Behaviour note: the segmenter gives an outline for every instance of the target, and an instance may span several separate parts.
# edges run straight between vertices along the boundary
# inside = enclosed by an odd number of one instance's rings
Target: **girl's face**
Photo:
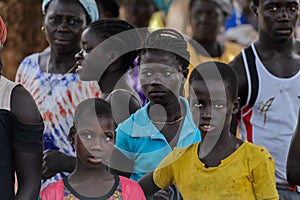
[[[44,23],[46,39],[47,39],[51,48],[64,52],[75,51],[79,48],[80,37],[83,30],[87,23],[86,20],[86,14],[83,8],[78,1],[57,0],[50,2],[49,6],[45,15]]]
[[[189,86],[191,87],[189,100],[190,104],[190,109],[192,113],[194,122],[198,127],[201,132],[203,138],[208,134],[215,137],[219,137],[223,130],[229,131],[228,127],[230,127],[232,113],[238,108],[238,101],[233,101],[227,87],[223,83],[222,81],[217,81],[210,80],[206,81],[195,81]]]
[[[115,136],[115,126],[113,118],[97,118],[95,119],[91,117],[86,118],[81,120],[79,124],[76,127],[77,132],[76,132],[74,140],[77,157],[86,167],[91,168],[96,168],[103,164],[106,164],[112,152],[114,144]]]
[[[182,68],[178,62],[175,55],[161,51],[157,50],[151,51],[148,50],[141,56],[139,70],[139,75],[140,81],[144,95],[148,98],[151,103],[156,104],[161,104],[168,103],[169,100],[175,97],[178,98],[179,96],[181,86],[183,79]]]
[[[99,81],[99,77],[103,77],[104,71],[106,75],[111,76],[113,71],[118,71],[122,65],[122,59],[119,55],[117,50],[118,46],[123,45],[122,40],[116,41],[118,38],[113,36],[107,39],[98,34],[98,36],[95,30],[90,30],[88,27],[82,34],[81,38],[81,42],[82,50],[75,55],[76,65],[80,67],[78,67],[77,72],[81,80],[87,81],[94,80]],[[93,53],[90,52],[94,49]],[[86,59],[89,55],[89,59]],[[87,60],[84,62],[82,61]]]

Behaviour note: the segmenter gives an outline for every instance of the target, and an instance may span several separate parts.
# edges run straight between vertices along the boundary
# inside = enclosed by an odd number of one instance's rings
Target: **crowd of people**
[[[160,199],[178,200],[219,199],[266,199],[295,200],[300,199],[300,89],[300,42],[296,39],[299,14],[299,0],[114,0],[107,1],[92,0],[42,0],[43,21],[42,28],[49,46],[42,51],[28,56],[20,63],[14,82],[10,81],[1,73],[2,63],[0,58],[0,134],[2,139],[0,144],[0,199],[40,200],[89,199],[129,200]],[[0,17],[0,50],[5,47],[7,32],[4,20]]]

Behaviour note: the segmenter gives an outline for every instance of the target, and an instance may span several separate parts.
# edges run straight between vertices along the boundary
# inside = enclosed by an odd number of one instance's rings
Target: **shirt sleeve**
[[[120,178],[122,189],[122,195],[124,198],[124,200],[133,200],[131,199],[140,200],[146,200],[144,193],[142,189],[138,183],[134,181],[124,177],[120,176]]]
[[[120,129],[118,127],[116,130],[116,142],[115,147],[125,155],[128,159],[133,160],[134,160],[134,153],[132,148],[132,144],[133,138],[129,135],[131,134],[126,133]]]
[[[279,198],[276,188],[275,171],[275,166],[273,158],[271,156],[268,151],[264,148],[262,148],[260,152],[257,155],[256,159],[261,160],[261,161],[253,170],[252,168],[253,179],[254,177],[253,183],[256,199],[260,200],[267,199],[276,199],[278,200]]]
[[[12,144],[13,148],[17,150],[17,151],[29,153],[42,153],[43,151],[43,137],[44,123],[41,121],[40,123],[32,124],[26,124],[21,122],[17,119],[15,115],[14,114],[12,118],[13,118],[11,127],[13,135]]]
[[[174,180],[174,165],[176,165],[176,163],[173,158],[176,153],[176,148],[174,151],[169,154],[163,159],[159,165],[154,171],[153,176],[153,180],[157,187],[162,188],[164,188],[170,185],[175,184],[176,184]]]

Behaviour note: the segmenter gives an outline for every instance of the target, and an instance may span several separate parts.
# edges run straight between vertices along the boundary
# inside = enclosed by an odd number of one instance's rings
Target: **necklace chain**
[[[176,123],[180,121],[185,117],[183,116],[174,121],[169,122],[165,121],[154,121],[150,119],[151,122],[155,124],[164,124],[171,125]]]
[[[49,58],[47,60],[46,66],[47,82],[49,86],[49,89],[47,93],[50,97],[52,95],[52,91],[54,87],[58,85],[58,82],[59,84],[61,80],[56,80],[52,86],[51,84],[51,80],[50,82],[51,77],[51,73],[50,75],[49,70],[50,56],[49,54]],[[63,73],[62,76],[64,76],[64,75],[72,72],[77,66],[78,65],[74,65],[74,66],[70,68],[67,72]]]

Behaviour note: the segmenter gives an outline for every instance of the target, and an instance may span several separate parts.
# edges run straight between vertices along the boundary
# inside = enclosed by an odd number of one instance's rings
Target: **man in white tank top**
[[[253,0],[253,10],[258,20],[259,36],[258,40],[249,47],[245,49],[230,63],[236,70],[239,75],[239,93],[242,108],[238,128],[242,138],[261,146],[265,146],[274,158],[276,165],[276,175],[277,188],[281,199],[286,200],[300,199],[300,195],[297,190],[297,187],[288,183],[286,176],[286,165],[287,155],[291,138],[295,130],[298,117],[298,111],[300,104],[300,55],[300,43],[294,39],[294,31],[297,23],[298,15],[298,8],[299,0]]]
[[[1,74],[2,63],[0,57],[0,139],[0,200],[16,199],[29,200],[38,198],[41,182],[42,155],[43,149],[43,132],[44,126],[43,121],[36,105],[31,95],[20,85],[8,80],[3,76]],[[0,52],[6,37],[6,29],[1,17],[0,15]],[[16,174],[18,184],[16,192],[15,190],[14,175]]]

